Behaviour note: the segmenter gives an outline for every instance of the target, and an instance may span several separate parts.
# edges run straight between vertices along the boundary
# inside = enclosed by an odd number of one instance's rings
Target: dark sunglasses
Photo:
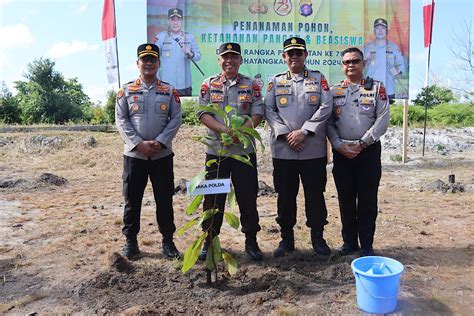
[[[299,57],[303,56],[304,51],[302,50],[296,49],[292,49],[294,50],[287,51],[286,53],[289,57],[293,57],[294,56]]]
[[[146,56],[139,59],[144,63],[146,63],[150,62],[154,64],[155,63],[157,63],[159,59],[155,57],[151,56]]]
[[[341,62],[345,65],[356,65],[360,63],[361,61],[361,59],[354,59],[350,60],[344,60]]]

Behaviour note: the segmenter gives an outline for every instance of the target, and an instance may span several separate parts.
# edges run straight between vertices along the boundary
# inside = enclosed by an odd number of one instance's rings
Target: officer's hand
[[[299,150],[296,148],[302,148],[302,145],[305,138],[305,136],[300,129],[288,133],[290,134],[287,135],[287,142],[292,149],[297,150]]]
[[[342,86],[345,87],[349,86],[350,85],[350,81],[346,78],[345,78],[342,83]]]
[[[140,153],[146,157],[150,157],[153,155],[152,146],[150,142],[148,141],[143,141],[137,145],[137,149]]]
[[[150,141],[151,147],[151,149],[153,153],[152,155],[156,154],[162,150],[163,148],[162,144],[160,142],[156,141]]]
[[[344,143],[340,146],[336,149],[336,150],[344,156],[349,159],[351,159],[355,158],[359,154],[362,149],[359,144],[352,144]]]
[[[194,56],[194,55],[190,49],[187,45],[183,45],[182,48],[183,51],[185,55],[189,58],[195,57]]]

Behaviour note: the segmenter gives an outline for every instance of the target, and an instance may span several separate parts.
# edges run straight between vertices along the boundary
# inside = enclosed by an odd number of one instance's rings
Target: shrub
[[[200,121],[196,115],[196,111],[198,110],[198,103],[197,98],[181,98],[182,119],[182,123],[188,125],[200,125]]]
[[[434,127],[441,127],[448,126],[459,127],[474,126],[474,106],[467,104],[441,104],[428,109],[427,114],[427,125]],[[423,106],[409,106],[409,124],[414,127],[423,125],[424,119],[424,114],[425,110]],[[391,105],[390,124],[396,126],[402,126],[403,122],[403,105],[397,105],[392,107]]]

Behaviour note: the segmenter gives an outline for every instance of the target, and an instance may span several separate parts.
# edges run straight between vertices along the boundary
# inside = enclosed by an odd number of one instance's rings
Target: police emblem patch
[[[287,103],[287,98],[286,97],[282,97],[280,100],[280,102],[282,105],[286,105]]]
[[[342,111],[341,107],[336,107],[335,112],[335,113],[338,117],[340,115]]]
[[[315,101],[316,103],[318,99],[317,96],[313,95],[311,96],[310,97],[310,101],[314,103]]]
[[[132,112],[138,112],[140,110],[140,106],[137,104],[133,104],[132,107]]]
[[[274,85],[273,82],[274,81],[270,82],[269,83],[267,88],[267,92],[270,92],[272,89]]]
[[[167,105],[163,103],[163,104],[160,105],[160,109],[163,111],[166,111],[167,109]]]
[[[120,88],[117,94],[117,99],[121,99],[122,98],[124,94],[124,90],[121,88]]]

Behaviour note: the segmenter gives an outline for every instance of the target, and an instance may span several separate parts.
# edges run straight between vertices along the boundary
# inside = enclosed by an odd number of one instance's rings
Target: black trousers
[[[123,221],[124,225],[122,231],[125,236],[130,239],[135,239],[140,229],[140,218],[142,201],[148,178],[151,180],[156,206],[156,216],[159,229],[164,239],[171,239],[176,229],[174,222],[174,217],[172,203],[172,199],[174,191],[173,157],[174,153],[165,157],[154,160],[145,160],[124,156],[123,185],[123,195],[125,200]]]
[[[362,248],[372,247],[376,225],[376,221],[378,209],[377,204],[377,197],[379,184],[381,176],[381,145],[379,141],[362,151],[356,158],[350,160],[333,149],[333,174],[338,195],[342,226],[342,235],[344,243],[351,245],[357,245],[359,238]]]
[[[219,172],[217,175],[217,165],[213,163],[210,167],[206,167],[207,174],[206,179],[226,178],[230,177],[234,188],[237,202],[240,212],[240,219],[242,227],[242,232],[249,236],[255,236],[260,229],[257,207],[258,178],[256,158],[256,154],[249,154],[253,167],[229,157],[220,160]],[[212,221],[212,232],[213,236],[218,235],[222,226],[225,203],[227,194],[215,194],[211,195],[205,195],[203,206],[204,210],[216,208],[220,211],[214,215]],[[203,227],[206,231],[211,225],[211,220],[208,220],[203,223]],[[206,154],[206,162],[212,159],[219,159],[214,155]]]
[[[293,228],[297,221],[297,204],[296,200],[299,189],[300,178],[303,185],[305,200],[306,225],[316,232],[322,232],[327,223],[327,210],[324,197],[324,193],[327,180],[326,170],[327,158],[322,156],[322,158],[303,160],[295,160],[273,159],[273,163],[274,169],[273,174],[275,190],[278,194],[277,206],[278,210],[277,222],[281,228],[282,237],[292,238],[292,234]]]

